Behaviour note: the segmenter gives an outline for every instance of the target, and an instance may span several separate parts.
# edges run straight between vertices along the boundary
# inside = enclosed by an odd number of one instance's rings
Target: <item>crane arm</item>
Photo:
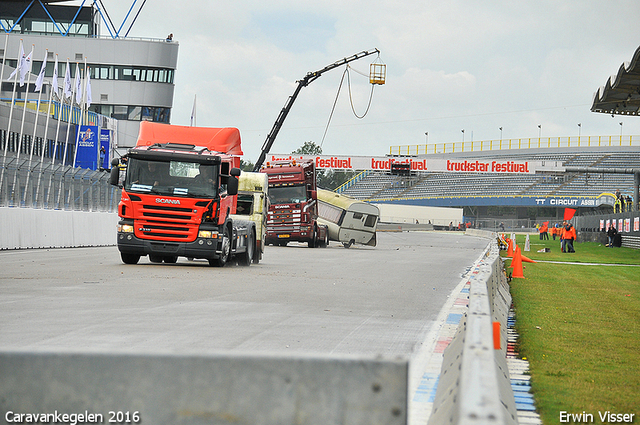
[[[369,51],[364,51],[337,61],[317,71],[307,73],[305,77],[297,82],[298,84],[293,94],[287,100],[264,143],[262,147],[260,155],[254,166],[253,172],[259,171],[277,136],[293,104],[300,92],[302,88],[306,86],[321,76],[325,72],[341,66],[358,59],[376,53],[380,53],[377,48]]]

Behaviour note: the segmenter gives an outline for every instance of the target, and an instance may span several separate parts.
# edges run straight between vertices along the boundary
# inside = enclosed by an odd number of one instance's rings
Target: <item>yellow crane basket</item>
[[[373,84],[383,85],[385,83],[386,73],[386,64],[382,63],[378,57],[374,63],[370,64],[370,83]]]

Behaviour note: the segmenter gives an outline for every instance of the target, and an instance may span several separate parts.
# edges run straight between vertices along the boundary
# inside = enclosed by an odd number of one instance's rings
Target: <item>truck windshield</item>
[[[218,188],[216,183],[218,179],[217,172],[218,168],[214,165],[175,161],[153,161],[130,158],[127,165],[127,171],[124,189],[129,192],[151,193],[169,196],[179,196],[212,198],[217,196]]]
[[[294,185],[296,186],[276,187],[269,187],[269,199],[272,204],[299,203],[307,200],[306,191],[306,187],[303,185]]]

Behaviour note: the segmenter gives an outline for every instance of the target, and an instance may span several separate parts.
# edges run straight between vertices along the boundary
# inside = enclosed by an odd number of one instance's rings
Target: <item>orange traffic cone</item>
[[[521,260],[524,262],[535,263],[537,262],[523,255],[521,255]]]
[[[514,256],[511,263],[511,267],[513,268],[512,278],[524,278],[523,272],[522,261],[521,251],[519,246],[516,246],[516,248]]]
[[[510,238],[507,238],[508,245],[507,256],[512,258],[514,254],[513,242],[512,241]]]

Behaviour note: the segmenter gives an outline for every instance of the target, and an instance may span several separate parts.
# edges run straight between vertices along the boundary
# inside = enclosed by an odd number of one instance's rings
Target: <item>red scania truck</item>
[[[114,159],[110,180],[111,184],[122,186],[122,194],[118,209],[120,219],[117,230],[117,242],[122,261],[127,264],[137,264],[141,256],[148,255],[151,262],[176,263],[178,256],[207,259],[210,265],[223,266],[233,257],[242,265],[250,266],[256,247],[256,228],[252,221],[237,220],[229,216],[236,212],[241,143],[238,128],[212,128],[177,126],[142,121],[137,144],[120,160]],[[120,171],[124,171],[124,179],[120,178]]]
[[[318,208],[315,163],[311,160],[286,160],[269,162],[259,171],[268,175],[269,188],[268,192],[270,201],[267,223],[266,244],[286,246],[289,241],[305,242],[311,247],[326,247],[328,243],[328,226],[318,223]]]

